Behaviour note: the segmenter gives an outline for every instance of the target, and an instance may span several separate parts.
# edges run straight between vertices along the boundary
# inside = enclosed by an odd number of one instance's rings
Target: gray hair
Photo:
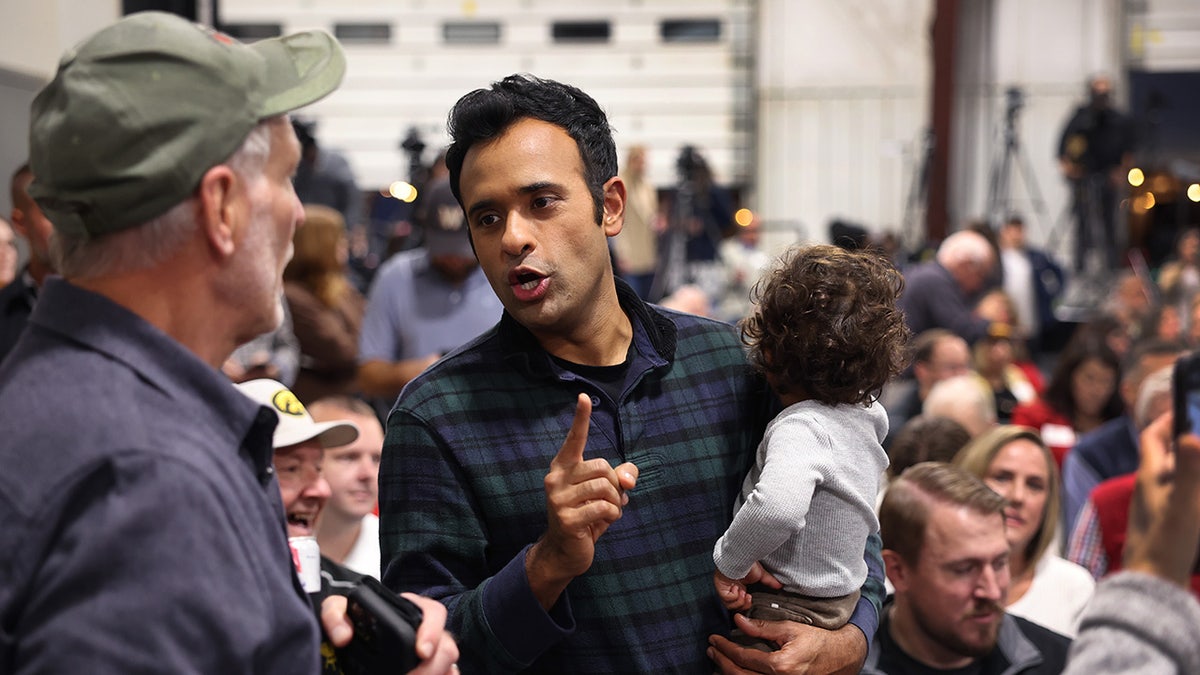
[[[994,396],[989,385],[978,375],[974,372],[945,379],[934,384],[923,403],[922,414],[946,417],[959,422],[973,437],[978,435],[997,422],[997,415]]]
[[[937,261],[945,267],[949,268],[965,262],[985,265],[994,262],[994,253],[991,245],[985,237],[977,232],[970,230],[961,230],[950,235],[942,242],[937,251],[936,256]]]
[[[1143,429],[1155,420],[1149,418],[1159,399],[1164,396],[1169,398],[1172,393],[1172,380],[1173,366],[1165,366],[1149,375],[1144,379],[1139,387],[1135,404],[1134,421],[1139,429]]]
[[[92,237],[84,233],[63,234],[56,228],[51,240],[51,254],[60,272],[67,278],[84,279],[100,277],[119,272],[139,271],[160,264],[180,250],[194,234],[198,223],[196,215],[197,202],[194,194],[164,213],[138,226],[99,237]],[[270,125],[280,117],[275,117],[260,122],[247,136],[240,147],[224,162],[245,183],[256,179],[264,172],[271,148]]]

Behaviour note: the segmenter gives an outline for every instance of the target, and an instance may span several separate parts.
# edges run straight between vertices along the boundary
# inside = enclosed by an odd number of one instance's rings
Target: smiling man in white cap
[[[316,422],[294,394],[281,383],[270,379],[257,379],[236,385],[242,392],[256,402],[272,410],[278,416],[278,423],[273,434],[274,458],[273,464],[277,475],[287,521],[288,537],[315,537],[317,519],[331,495],[330,487],[321,474],[324,449],[353,443],[359,437],[359,429],[351,420]]]
[[[279,324],[282,275],[303,212],[290,183],[301,153],[286,114],[332,93],[346,70],[342,50],[328,33],[310,31],[247,45],[172,15],[150,12],[128,15],[64,54],[54,79],[37,95],[30,111],[31,193],[54,227],[52,247],[62,278],[47,279],[25,331],[0,369],[0,600],[0,672],[77,672],[318,673],[319,631],[306,597],[294,580],[271,457],[275,419],[234,388],[218,369],[237,345]]]

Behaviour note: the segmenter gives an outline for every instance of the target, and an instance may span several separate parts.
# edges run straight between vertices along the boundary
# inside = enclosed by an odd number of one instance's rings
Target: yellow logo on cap
[[[306,413],[303,405],[291,390],[283,389],[275,394],[272,398],[273,405],[282,413],[294,416],[302,416]]]

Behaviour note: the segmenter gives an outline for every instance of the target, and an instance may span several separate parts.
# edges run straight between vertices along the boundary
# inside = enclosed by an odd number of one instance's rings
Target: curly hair
[[[750,362],[767,376],[778,395],[798,395],[827,403],[869,403],[877,398],[884,384],[907,367],[910,332],[895,302],[904,288],[903,277],[887,259],[871,251],[848,251],[832,245],[793,246],[755,286],[751,294],[757,309],[741,323],[741,339],[748,348]]]

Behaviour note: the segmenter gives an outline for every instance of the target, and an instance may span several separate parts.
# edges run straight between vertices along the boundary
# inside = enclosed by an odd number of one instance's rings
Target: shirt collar
[[[614,277],[618,298],[622,311],[630,317],[634,332],[634,345],[638,354],[649,360],[649,366],[655,368],[666,366],[673,360],[676,344],[676,326],[668,317],[645,303],[627,283],[618,277]],[[505,346],[505,360],[515,367],[532,375],[552,377],[559,371],[531,331],[521,324],[505,310],[497,328],[499,336]]]

